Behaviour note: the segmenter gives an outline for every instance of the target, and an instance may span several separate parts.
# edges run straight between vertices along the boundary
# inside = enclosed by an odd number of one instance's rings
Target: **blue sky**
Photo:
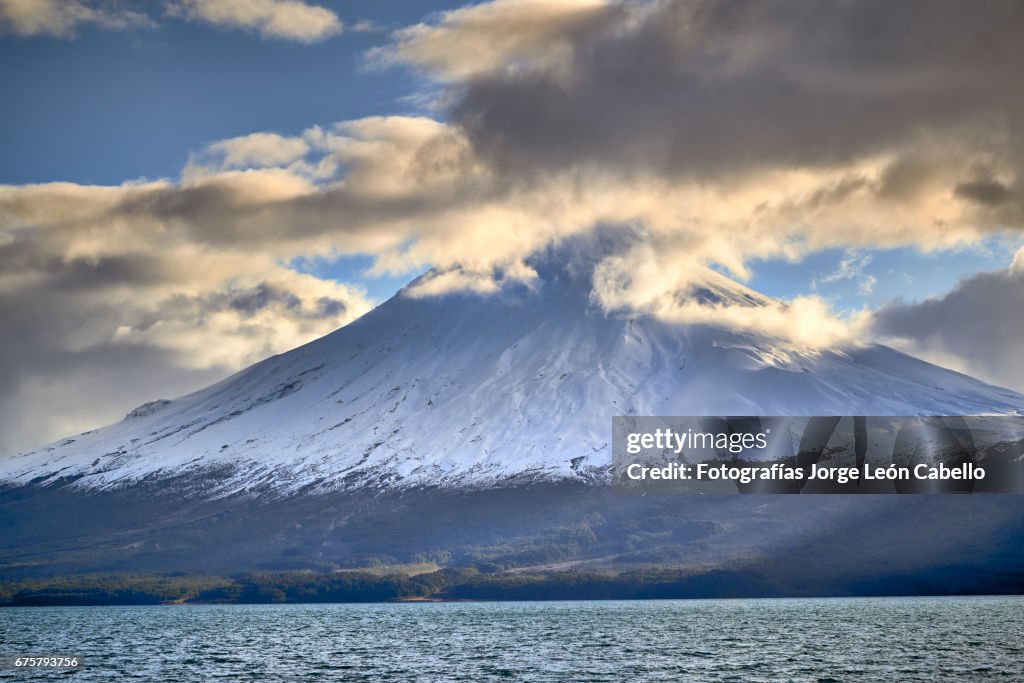
[[[332,39],[310,45],[282,40],[262,40],[246,32],[168,19],[158,27],[128,31],[112,31],[86,26],[72,39],[49,36],[5,36],[0,42],[0,88],[4,93],[0,131],[0,183],[26,183],[64,180],[81,183],[116,184],[132,178],[176,176],[191,152],[213,141],[259,131],[298,133],[309,126],[383,113],[403,113],[411,108],[402,100],[416,90],[416,81],[408,72],[396,69],[367,71],[364,67],[364,52],[387,41],[387,29],[418,22],[425,14],[449,6],[443,3],[349,0],[331,3],[347,26],[368,20],[381,28],[373,31],[348,31]]]
[[[948,251],[926,252],[913,248],[858,250],[828,249],[808,255],[796,264],[781,260],[770,260],[753,264],[753,277],[746,283],[753,288],[778,298],[787,299],[814,292],[834,303],[838,310],[851,311],[864,307],[877,308],[895,299],[919,300],[945,293],[954,287],[962,278],[979,272],[1005,270],[1014,252],[1013,244],[1005,241],[995,240],[972,247]],[[842,263],[849,258],[861,266],[847,278],[826,281],[840,271]],[[867,277],[875,281],[865,289]]]

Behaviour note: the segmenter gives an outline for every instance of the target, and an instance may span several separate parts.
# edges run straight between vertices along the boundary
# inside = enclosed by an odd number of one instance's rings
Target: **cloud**
[[[525,173],[594,163],[604,168],[641,169],[708,180],[770,168],[831,168],[881,155],[932,150],[952,138],[960,171],[982,158],[997,160],[1006,144],[1020,148],[1012,125],[1024,108],[1024,96],[1009,86],[1024,65],[1024,7],[1012,0],[971,3],[958,0],[913,0],[896,4],[879,0],[841,4],[825,13],[817,3],[782,0],[625,2],[583,28],[558,26],[559,59],[524,60],[497,48],[483,62],[488,69],[463,80],[453,92],[453,120],[466,130],[476,149],[507,169]],[[446,21],[402,37],[393,52],[447,80],[454,73],[431,52],[418,50],[430,34],[455,46],[478,35],[479,28]],[[500,2],[480,7],[500,8]]]
[[[541,243],[609,223],[643,227],[649,247],[679,260],[657,259],[652,283],[671,282],[679,263],[720,266],[739,278],[749,276],[749,262],[767,258],[797,259],[826,247],[862,251],[907,245],[926,251],[957,248],[1024,225],[1024,149],[1014,123],[1024,112],[1024,96],[1010,85],[1024,66],[1024,8],[1011,0],[969,3],[956,0],[844,3],[825,13],[816,3],[775,0],[625,2],[493,1],[445,13],[392,35],[392,44],[370,54],[377,64],[406,64],[432,75],[445,89],[437,103],[449,114],[448,138],[459,139],[463,157],[486,172],[471,187],[506,186],[505,205],[480,214],[497,237],[489,264],[475,256],[477,270],[505,266]],[[537,225],[556,224],[549,229],[515,227],[521,243],[503,240],[513,197],[524,214],[541,205],[555,210],[536,214]],[[872,292],[875,279],[862,273],[868,255],[841,265],[836,278],[855,279],[864,294]],[[406,255],[425,254],[432,236],[423,234]],[[385,266],[397,258],[382,254]]]
[[[209,156],[219,157],[221,168],[241,168],[286,165],[305,157],[310,151],[309,145],[300,138],[290,138],[272,133],[254,133],[249,135],[228,139],[209,145],[206,151]]]
[[[1010,269],[1012,273],[1019,275],[1024,275],[1024,247],[1022,247],[1015,255]]]
[[[869,254],[862,254],[855,252],[848,252],[840,261],[835,271],[820,278],[813,279],[811,283],[812,289],[817,289],[820,285],[837,283],[843,281],[853,281],[857,283],[860,293],[866,295],[872,294],[878,279],[864,271],[871,264],[873,257]]]
[[[675,322],[722,327],[737,331],[757,334],[769,344],[781,341],[787,346],[810,350],[860,342],[869,319],[867,311],[862,311],[846,317],[837,316],[822,298],[811,296],[797,297],[785,303],[764,296],[705,267],[687,260],[685,256],[676,252],[654,249],[649,242],[640,238],[631,248],[600,260],[594,270],[592,298],[607,311],[625,310],[641,311]]]
[[[180,4],[174,7],[174,12],[187,18],[219,26],[255,31],[264,37],[310,43],[321,41],[341,32],[342,24],[337,15],[329,9],[297,0],[181,0]]]
[[[343,25],[337,15],[329,9],[297,0],[173,0],[164,5],[166,14],[218,26],[254,31],[266,38],[312,43],[324,40],[341,32]],[[144,11],[129,8],[128,3],[117,0],[0,0],[0,28],[22,36],[47,35],[70,38],[80,26],[91,25],[110,30],[155,26],[156,21]]]
[[[996,180],[987,179],[958,183],[954,190],[956,195],[983,205],[996,206],[1006,203],[1012,199],[1012,193],[1009,187]]]
[[[825,301],[816,296],[799,296],[787,302],[773,302],[765,306],[754,308],[733,304],[704,304],[689,300],[657,308],[654,312],[665,319],[686,323],[709,325],[756,334],[762,338],[781,340],[797,347],[813,350],[858,343],[864,339],[861,335],[867,323],[869,313],[861,312],[847,319],[837,316]]]
[[[413,282],[403,291],[404,295],[416,298],[427,298],[453,292],[469,292],[480,295],[490,295],[501,291],[506,284],[511,283],[532,285],[539,277],[534,269],[524,263],[515,263],[497,273],[492,272],[484,273],[468,271],[460,267],[445,269],[435,268]]]
[[[45,347],[36,355],[22,356],[31,362],[17,377],[17,384],[0,396],[0,456],[39,445],[54,439],[77,434],[120,419],[129,410],[157,397],[173,397],[182,395],[222,379],[228,370],[224,368],[197,370],[179,366],[174,356],[162,350],[144,347],[100,346],[76,353]],[[10,352],[22,352],[19,347]]]
[[[67,38],[72,37],[78,28],[85,25],[93,25],[104,29],[113,30],[152,25],[151,21],[145,14],[127,9],[117,2],[85,2],[78,0],[0,0],[0,28],[24,36],[47,35]]]
[[[0,188],[0,320],[0,381],[6,389],[0,404],[0,452],[31,446],[74,430],[115,420],[134,406],[157,396],[171,397],[194,389],[270,355],[283,352],[334,330],[366,312],[371,305],[362,289],[297,272],[286,265],[297,255],[320,252],[316,240],[247,239],[244,221],[280,204],[312,193],[310,182],[276,168],[226,172],[189,181],[164,181],[108,187],[55,184]],[[239,221],[227,233],[214,237],[211,232],[223,222]]]
[[[679,313],[651,305],[689,285],[686,275],[714,264],[740,278],[749,277],[749,262],[767,258],[799,259],[805,253],[827,247],[863,248],[910,243],[927,249],[958,245],[986,234],[949,190],[941,172],[913,180],[915,202],[896,202],[884,196],[894,162],[883,158],[829,171],[782,170],[739,178],[727,185],[697,183],[645,173],[622,174],[595,169],[547,174],[538,179],[509,177],[488,164],[459,127],[421,117],[373,117],[310,129],[296,137],[262,134],[218,142],[197,153],[179,179],[98,188],[64,183],[0,188],[0,231],[8,236],[0,246],[0,291],[17,292],[28,299],[44,288],[95,292],[100,303],[152,288],[156,293],[147,307],[180,296],[198,306],[230,291],[280,279],[280,265],[305,256],[373,255],[371,274],[402,274],[429,264],[440,273],[409,291],[420,296],[461,289],[488,293],[511,281],[528,282],[535,276],[527,261],[540,250],[603,226],[635,235],[635,241],[594,266],[604,273],[629,272],[629,278],[604,278],[601,296],[607,306],[635,306],[669,315]],[[126,317],[120,340],[137,339],[158,345],[159,339]],[[294,340],[315,332],[308,327],[287,337]],[[793,314],[813,310],[807,303],[791,307]],[[294,308],[275,312],[301,321]],[[220,335],[215,325],[199,335]],[[817,339],[839,339],[831,331]]]
[[[418,24],[394,32],[392,45],[371,50],[368,56],[370,63],[380,65],[409,64],[426,69],[445,80],[458,80],[523,64],[533,67],[552,67],[565,61],[571,48],[570,39],[574,33],[604,21],[615,8],[606,0],[496,0],[441,13],[436,22]]]
[[[360,20],[350,26],[350,30],[357,33],[377,33],[386,32],[388,29],[376,22],[371,20]]]
[[[235,369],[244,367],[273,354],[288,350],[333,331],[368,310],[369,306],[361,289],[283,270],[269,272],[266,279],[251,278],[247,282],[235,280],[221,287],[194,293],[171,292],[150,303],[141,302],[135,307],[122,311],[111,341],[116,345],[164,349],[178,359],[178,366],[199,370],[222,368]]]
[[[1002,271],[982,273],[964,279],[951,291],[944,295],[915,302],[894,302],[876,312],[872,325],[875,335],[906,351],[937,363],[950,366],[999,385],[1024,391],[1024,367],[1020,362],[1022,341],[1024,335],[1024,276],[1024,248],[1016,254],[1010,269]]]

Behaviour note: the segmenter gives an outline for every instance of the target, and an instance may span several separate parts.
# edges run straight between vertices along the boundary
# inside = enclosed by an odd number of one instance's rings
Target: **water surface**
[[[677,680],[738,681],[867,681],[1024,680],[1024,598],[1014,597],[577,602],[350,604],[320,605],[0,608],[0,654],[73,653],[85,655],[86,668],[72,673],[0,672],[0,679],[99,681],[141,680],[376,681],[471,681],[494,680],[567,681]]]

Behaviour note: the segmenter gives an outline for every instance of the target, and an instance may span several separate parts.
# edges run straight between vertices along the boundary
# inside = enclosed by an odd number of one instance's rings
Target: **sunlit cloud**
[[[142,27],[153,28],[165,14],[211,25],[255,32],[265,38],[311,43],[322,41],[341,32],[344,27],[337,15],[327,8],[297,0],[170,0],[164,3],[149,3],[126,0],[0,0],[0,29],[22,36],[36,36],[43,35],[72,38],[81,27],[92,26],[107,30],[124,30]]]
[[[25,36],[46,35],[67,38],[74,37],[76,30],[84,26],[94,26],[108,30],[121,30],[132,28],[152,26],[154,22],[145,13],[131,9],[118,2],[90,2],[86,0],[0,0],[0,31],[6,30],[15,34]]]
[[[441,13],[435,22],[417,24],[394,32],[392,45],[373,49],[368,56],[369,63],[379,66],[407,64],[428,70],[436,76],[449,81],[465,79],[479,74],[521,66],[552,67],[564,63],[569,55],[571,34],[606,20],[616,9],[610,0],[496,0]]]
[[[329,9],[297,0],[182,0],[171,7],[171,12],[189,19],[223,27],[254,31],[267,38],[291,40],[309,43],[320,41],[342,32],[342,24],[337,15]]]

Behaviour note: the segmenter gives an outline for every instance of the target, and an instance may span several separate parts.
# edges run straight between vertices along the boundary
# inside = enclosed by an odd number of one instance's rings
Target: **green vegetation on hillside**
[[[776,583],[757,570],[732,571],[712,570],[699,573],[671,568],[653,568],[615,573],[575,571],[521,572],[482,572],[476,568],[445,569],[417,574],[362,571],[245,573],[227,577],[191,575],[84,575],[69,577],[25,580],[0,583],[0,606],[85,605],[234,604],[378,602],[421,600],[557,600],[762,597],[832,595],[836,592],[807,585]],[[841,595],[931,595],[977,593],[976,583],[955,580],[964,573],[952,565],[937,573],[891,576],[885,581],[864,582],[845,591]],[[1023,589],[1017,578],[1009,576],[980,592],[1019,593]]]

